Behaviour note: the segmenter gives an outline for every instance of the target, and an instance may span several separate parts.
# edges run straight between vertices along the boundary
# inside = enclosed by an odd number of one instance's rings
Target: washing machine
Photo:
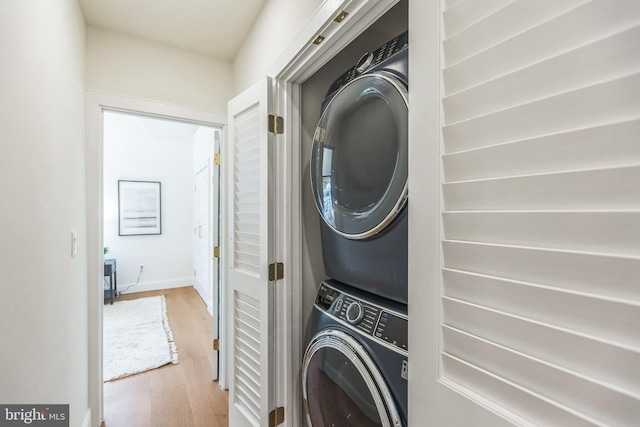
[[[406,306],[376,297],[332,280],[322,282],[316,297],[309,330],[310,340],[303,359],[302,372],[303,403],[307,425],[311,427],[348,427],[389,426],[398,427],[407,425],[407,319]]]
[[[318,211],[321,217],[321,233],[323,260],[326,274],[331,278],[386,298],[407,304],[407,240],[408,104],[408,33],[403,33],[374,51],[364,54],[355,65],[334,81],[322,106],[320,119],[314,135],[310,167],[312,189]]]

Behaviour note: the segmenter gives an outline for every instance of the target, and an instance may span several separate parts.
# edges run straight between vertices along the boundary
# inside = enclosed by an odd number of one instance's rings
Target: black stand
[[[116,265],[116,259],[104,259],[104,277],[109,277],[109,288],[104,287],[104,301],[110,300],[110,304],[113,304],[113,300],[117,290]]]

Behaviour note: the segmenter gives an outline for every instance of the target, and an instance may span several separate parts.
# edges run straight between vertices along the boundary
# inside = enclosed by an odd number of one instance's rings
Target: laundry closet
[[[305,423],[316,425],[340,425],[348,418],[360,425],[407,425],[407,371],[408,359],[407,336],[407,273],[408,65],[408,4],[407,0],[399,2],[301,85],[301,139],[302,273],[303,361],[301,375]]]

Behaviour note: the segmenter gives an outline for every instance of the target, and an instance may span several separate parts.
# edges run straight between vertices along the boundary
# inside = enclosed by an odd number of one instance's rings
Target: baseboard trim
[[[122,292],[122,294],[128,294],[142,292],[159,290],[182,287],[193,286],[193,278],[180,278],[176,279],[148,282],[143,282],[129,287],[129,285],[122,285],[118,284],[118,292]]]
[[[92,413],[90,408],[89,408],[86,413],[84,420],[83,419],[82,427],[91,427],[91,423]]]

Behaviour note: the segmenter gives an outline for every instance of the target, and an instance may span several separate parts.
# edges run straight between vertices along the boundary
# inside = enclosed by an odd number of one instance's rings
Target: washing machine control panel
[[[379,64],[392,56],[408,47],[408,32],[404,32],[398,36],[381,46],[372,52],[367,52],[363,54],[354,66],[341,75],[331,86],[328,93],[332,93],[345,85],[363,73]]]
[[[379,306],[372,302],[360,299],[354,296],[336,289],[323,282],[320,287],[316,299],[316,306],[327,314],[341,321],[346,325],[355,330],[387,345],[404,352],[408,352],[407,341],[407,315]]]
[[[366,311],[362,304],[358,302],[351,302],[348,306],[345,312],[346,319],[349,323],[354,324],[360,323],[363,319],[365,315]]]

